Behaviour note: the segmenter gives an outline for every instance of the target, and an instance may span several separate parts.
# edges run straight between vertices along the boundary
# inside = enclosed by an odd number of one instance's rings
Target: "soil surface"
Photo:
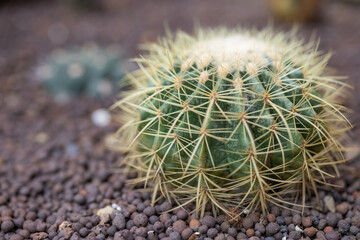
[[[263,215],[257,212],[242,216],[237,222],[229,221],[224,214],[213,218],[210,207],[202,220],[191,214],[192,206],[169,212],[174,205],[162,199],[154,208],[150,204],[150,195],[140,184],[133,189],[126,185],[126,180],[133,177],[118,173],[115,169],[122,157],[104,148],[104,137],[117,129],[115,123],[103,128],[95,126],[91,120],[91,113],[98,108],[108,108],[116,99],[115,95],[102,100],[79,97],[66,104],[57,104],[34,79],[34,69],[52,49],[92,41],[102,44],[121,44],[125,58],[138,56],[138,44],[156,39],[158,35],[164,35],[164,21],[173,29],[180,29],[191,32],[197,19],[203,26],[226,25],[232,27],[240,24],[260,28],[269,24],[269,15],[262,1],[207,0],[179,1],[131,1],[121,0],[122,4],[103,10],[77,11],[60,1],[34,1],[3,3],[0,7],[0,141],[0,240],[45,239],[137,239],[193,239],[267,239],[326,239],[331,240],[344,239],[360,239],[360,159],[354,150],[355,159],[341,167],[342,177],[331,181],[339,187],[326,187],[319,192],[320,203],[316,204],[316,198],[308,198],[308,207],[301,213],[272,206],[268,215]],[[359,105],[360,72],[357,68],[360,64],[360,5],[352,5],[329,0],[324,7],[319,21],[299,26],[299,35],[307,39],[315,32],[321,39],[320,50],[336,52],[329,65],[340,75],[349,76],[348,83],[354,86],[354,95],[344,103],[354,111],[351,118],[355,124],[360,120]],[[359,147],[358,128],[354,127],[353,147]],[[276,29],[290,29],[290,25],[275,22]],[[129,69],[135,68],[134,64],[129,64]]]

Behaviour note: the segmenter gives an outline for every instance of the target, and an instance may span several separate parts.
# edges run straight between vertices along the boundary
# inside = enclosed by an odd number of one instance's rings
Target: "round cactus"
[[[148,55],[138,60],[140,70],[129,76],[134,89],[126,92],[121,101],[114,104],[113,109],[121,109],[120,120],[125,121],[117,134],[121,141],[129,141],[125,148],[114,145],[116,149],[127,150],[124,162],[138,172],[137,181],[151,182],[154,189],[153,201],[159,192],[180,204],[194,203],[196,213],[204,214],[206,203],[211,203],[215,209],[227,211],[232,207],[250,210],[260,207],[265,211],[269,203],[282,205],[302,193],[303,199],[307,190],[316,190],[316,184],[324,184],[338,163],[343,160],[341,140],[349,124],[341,112],[344,108],[335,101],[344,85],[335,78],[322,75],[330,55],[320,55],[314,42],[305,44],[290,33],[275,33],[270,28],[262,31],[230,30],[221,28],[214,30],[198,30],[194,37],[182,32],[164,39],[159,43],[148,45]]]

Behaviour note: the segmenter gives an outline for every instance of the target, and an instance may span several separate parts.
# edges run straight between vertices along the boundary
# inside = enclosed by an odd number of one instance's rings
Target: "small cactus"
[[[175,36],[169,36],[157,44],[148,45],[148,55],[138,59],[140,69],[129,77],[133,89],[125,93],[122,99],[113,105],[113,109],[121,109],[119,117],[123,124],[116,136],[129,143],[124,149],[114,143],[113,148],[128,152],[123,162],[137,171],[138,177],[135,182],[151,183],[154,189],[153,201],[156,201],[158,192],[180,204],[195,203],[195,213],[203,215],[207,203],[211,203],[214,209],[228,211],[235,208],[250,211],[259,207],[265,212],[270,202],[277,205],[296,204],[292,201],[302,193],[304,201],[307,190],[316,190],[316,184],[326,184],[326,180],[336,168],[336,164],[344,160],[341,143],[345,132],[350,126],[343,114],[344,107],[337,103],[336,98],[346,86],[335,77],[323,75],[330,54],[324,55],[317,51],[317,45],[313,42],[305,44],[292,33],[275,33],[270,28],[260,31],[239,29],[231,30],[221,28],[213,30],[197,30],[195,37],[179,31]]]
[[[122,64],[122,60],[117,50],[112,48],[101,48],[96,45],[89,44],[80,48],[76,48],[67,51],[63,50],[56,50],[47,58],[46,63],[40,66],[36,72],[37,76],[48,90],[57,97],[65,97],[65,98],[84,93],[93,97],[97,97],[107,95],[111,93],[114,84],[123,77]]]

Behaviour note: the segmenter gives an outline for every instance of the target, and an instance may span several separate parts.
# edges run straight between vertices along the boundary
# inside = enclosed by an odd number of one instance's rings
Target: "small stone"
[[[155,222],[153,226],[153,230],[158,233],[160,233],[164,231],[164,224],[160,221],[156,221],[158,222]]]
[[[339,240],[341,236],[340,235],[337,231],[329,231],[331,232],[327,232],[325,235],[326,239],[329,240]]]
[[[302,217],[298,214],[296,214],[294,215],[292,220],[295,225],[299,225],[302,224]]]
[[[140,227],[135,230],[135,235],[136,237],[140,236],[141,237],[145,237],[147,236],[147,232],[148,232],[146,228],[144,227]]]
[[[32,233],[36,232],[36,223],[34,221],[30,220],[26,220],[23,225],[23,227],[24,229],[30,231],[28,232]]]
[[[318,229],[322,230],[326,227],[327,223],[326,219],[320,219],[319,223],[317,227],[318,227]]]
[[[151,206],[147,206],[143,211],[143,213],[147,215],[149,217],[153,216],[155,213],[156,212],[155,207]]]
[[[209,226],[207,227],[212,228],[216,225],[216,221],[214,217],[210,216],[206,216],[199,221],[204,225]]]
[[[260,223],[256,223],[255,226],[255,231],[258,231],[262,234],[264,234],[266,230],[265,226],[263,225],[265,224]]]
[[[249,229],[253,227],[254,223],[252,219],[248,217],[246,217],[243,221],[243,226],[245,229]]]
[[[85,237],[87,236],[89,232],[88,233],[88,229],[84,227],[85,228],[81,228],[79,232],[80,236],[84,238]]]
[[[327,224],[330,226],[335,227],[337,225],[338,219],[336,214],[334,213],[328,213],[326,217]]]
[[[333,227],[329,226],[328,226],[324,228],[324,232],[327,233],[334,230]]]
[[[182,239],[186,240],[190,238],[189,237],[193,234],[193,230],[190,228],[188,227],[184,229],[181,233],[181,235]]]
[[[135,225],[138,227],[145,227],[148,223],[148,217],[143,213],[139,213],[141,214],[137,214],[134,218],[134,220],[133,220]]]
[[[45,232],[39,232],[31,234],[31,239],[35,240],[39,240],[46,239],[48,236],[49,235]]]
[[[8,220],[1,223],[1,230],[5,233],[11,232],[14,228],[15,226],[13,222]]]
[[[287,233],[288,231],[288,226],[284,225],[280,226],[280,232],[283,233]]]
[[[186,223],[182,220],[176,220],[178,221],[174,222],[173,227],[174,231],[179,232],[177,233],[181,233],[186,227]]]
[[[213,239],[216,240],[226,240],[226,238],[224,234],[220,233]]]
[[[249,237],[251,237],[255,235],[255,231],[252,229],[247,229],[246,231],[246,235]]]
[[[126,220],[123,214],[119,213],[120,214],[117,214],[114,218],[112,222],[112,225],[116,227],[119,230],[123,230],[125,228],[126,224]]]
[[[91,113],[91,119],[94,125],[99,127],[103,127],[108,126],[111,120],[111,116],[107,110],[105,109],[98,109]]]
[[[343,215],[344,215],[348,212],[349,208],[349,204],[347,202],[343,202],[343,203],[337,205],[336,207],[336,211],[342,214]]]
[[[181,209],[176,213],[177,218],[181,220],[186,220],[188,218],[188,214],[185,210]]]
[[[205,234],[207,232],[208,228],[206,225],[201,225],[199,228],[198,232],[201,234]]]
[[[271,236],[277,233],[278,232],[280,228],[278,224],[273,222],[270,222],[266,227],[266,234],[267,236]]]
[[[172,207],[171,203],[167,201],[163,202],[160,206],[160,211],[163,212],[169,211]]]
[[[284,235],[280,232],[279,232],[274,235],[275,240],[282,240],[283,236]]]
[[[285,225],[285,220],[283,216],[277,216],[276,219],[276,223],[280,225]]]
[[[345,234],[349,231],[350,227],[350,225],[347,221],[342,219],[342,220],[339,221],[337,225],[338,229],[338,230],[341,234]]]
[[[11,236],[10,239],[11,240],[22,240],[25,238],[21,235],[19,234],[15,234]]]
[[[333,197],[329,195],[328,195],[324,197],[324,201],[325,205],[329,210],[330,212],[334,213],[336,210],[335,205],[335,201]]]
[[[84,195],[80,194],[76,194],[74,197],[74,201],[79,204],[82,205],[86,203],[86,197]]]
[[[106,231],[106,232],[109,236],[113,237],[117,231],[117,228],[114,226],[110,226]]]
[[[110,206],[105,206],[107,207],[102,208],[97,211],[97,214],[100,218],[100,223],[103,224],[107,223],[110,219],[110,214],[115,210]]]
[[[305,228],[313,226],[312,225],[312,219],[309,217],[306,217],[302,218],[302,224]]]
[[[189,224],[190,228],[194,231],[197,232],[199,228],[201,225],[200,221],[199,221],[196,219],[192,219]]]
[[[298,240],[301,238],[301,233],[296,231],[291,231],[289,234],[289,239]]]
[[[359,234],[359,230],[360,231],[358,227],[354,226],[351,226],[349,230],[351,234],[356,235],[358,232]]]
[[[312,237],[317,233],[317,229],[314,227],[308,227],[304,229],[304,234],[309,237],[311,238]]]
[[[218,234],[218,230],[215,228],[209,228],[207,232],[207,236],[211,238],[213,238]]]
[[[276,220],[276,218],[274,214],[268,214],[267,217],[268,221],[271,222],[275,222]]]
[[[228,234],[233,237],[236,237],[237,235],[237,231],[234,227],[230,227],[228,230]]]
[[[223,222],[220,226],[222,232],[227,233],[229,228],[230,228],[230,224],[227,222]]]
[[[298,232],[302,233],[303,231],[299,226],[295,226],[295,231]]]

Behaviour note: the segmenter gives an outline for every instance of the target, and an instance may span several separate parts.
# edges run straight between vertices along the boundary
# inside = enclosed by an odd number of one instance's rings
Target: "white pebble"
[[[295,229],[295,231],[299,232],[303,232],[303,230],[298,226],[296,226]]]
[[[111,121],[111,117],[109,112],[105,109],[98,109],[94,111],[91,116],[91,119],[94,124],[95,125],[99,127],[104,127],[108,125],[109,125],[110,121]]]
[[[324,202],[326,206],[329,210],[330,212],[335,213],[336,209],[335,206],[335,202],[333,197],[329,195],[326,195],[324,198]]]
[[[114,203],[112,204],[112,208],[116,210],[121,211],[121,208],[118,204]]]

